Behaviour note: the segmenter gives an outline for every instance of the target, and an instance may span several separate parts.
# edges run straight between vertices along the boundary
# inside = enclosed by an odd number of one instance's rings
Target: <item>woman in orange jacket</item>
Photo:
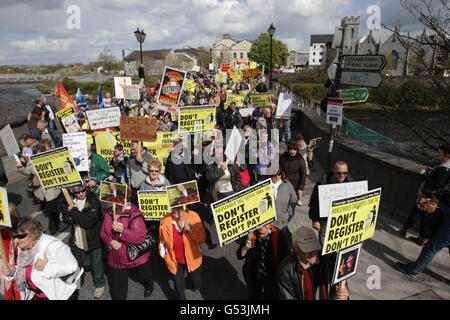
[[[202,254],[198,245],[205,242],[206,235],[200,218],[196,212],[184,209],[183,207],[172,208],[172,212],[164,217],[160,223],[160,230],[159,234],[160,242],[159,247],[160,251],[160,255],[165,261],[168,269],[174,280],[177,300],[186,300],[185,293],[185,283],[184,274],[186,269],[193,285],[191,290],[195,291],[201,288],[201,276]]]

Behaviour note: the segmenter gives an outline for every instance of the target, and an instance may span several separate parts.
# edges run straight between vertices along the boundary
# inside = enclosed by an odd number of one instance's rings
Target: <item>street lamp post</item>
[[[143,57],[142,48],[142,44],[144,41],[146,37],[146,35],[143,30],[139,30],[139,28],[137,28],[137,29],[134,33],[137,40],[140,44],[140,52],[141,64],[143,64]]]
[[[272,22],[268,30],[268,33],[270,37],[270,65],[269,84],[269,89],[272,89],[272,79],[273,61],[272,51],[273,49],[273,37],[276,28],[272,25],[274,24]]]

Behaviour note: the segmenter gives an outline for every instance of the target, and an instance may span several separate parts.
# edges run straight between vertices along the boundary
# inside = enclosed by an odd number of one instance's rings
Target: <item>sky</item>
[[[421,32],[423,28],[401,5],[399,0],[251,0],[51,0],[0,0],[0,10],[2,18],[0,22],[0,65],[24,64],[87,63],[97,60],[100,53],[106,48],[118,59],[122,60],[122,49],[139,50],[139,45],[133,33],[138,26],[147,34],[142,50],[171,49],[179,49],[186,46],[211,48],[213,44],[221,39],[223,34],[228,33],[236,40],[254,40],[273,23],[276,29],[274,38],[284,41],[290,50],[309,50],[309,41],[311,34],[331,34],[344,16],[361,16],[360,37],[368,34],[367,22],[373,21],[374,14],[366,10],[375,4],[379,9],[380,22],[390,28],[399,23],[403,29],[414,33]],[[379,37],[387,37],[387,31],[376,31]]]

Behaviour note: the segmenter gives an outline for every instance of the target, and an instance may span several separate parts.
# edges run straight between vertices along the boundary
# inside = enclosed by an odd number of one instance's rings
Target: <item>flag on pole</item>
[[[105,104],[103,100],[103,95],[102,90],[100,85],[99,87],[98,94],[97,105],[98,103],[98,108],[105,108]]]
[[[80,111],[79,110],[76,104],[72,99],[63,86],[58,80],[57,82],[57,89],[56,96],[58,96],[59,97],[61,101],[61,105],[63,109],[67,108],[68,107],[70,108],[73,107],[75,111],[76,112]]]
[[[83,105],[86,106],[86,110],[87,108],[87,103],[85,99],[83,98],[80,88],[78,88],[76,98],[76,103],[78,107]]]

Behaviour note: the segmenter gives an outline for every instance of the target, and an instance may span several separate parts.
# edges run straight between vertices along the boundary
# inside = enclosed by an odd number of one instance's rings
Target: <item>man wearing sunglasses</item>
[[[323,246],[326,229],[327,222],[327,218],[320,218],[319,209],[319,204],[318,189],[319,185],[322,185],[340,183],[353,182],[354,180],[349,174],[348,165],[343,161],[336,161],[332,168],[332,171],[318,181],[314,187],[311,196],[309,204],[309,217],[312,221],[312,227],[319,232],[319,240]]]
[[[69,243],[72,252],[81,268],[86,261],[89,261],[92,276],[95,287],[94,298],[98,299],[103,295],[105,286],[104,267],[102,257],[102,241],[100,237],[100,232],[102,224],[102,216],[100,202],[96,194],[88,190],[85,185],[77,186],[71,188],[73,206],[66,203],[62,207],[62,211],[63,221],[71,226],[71,236]]]

